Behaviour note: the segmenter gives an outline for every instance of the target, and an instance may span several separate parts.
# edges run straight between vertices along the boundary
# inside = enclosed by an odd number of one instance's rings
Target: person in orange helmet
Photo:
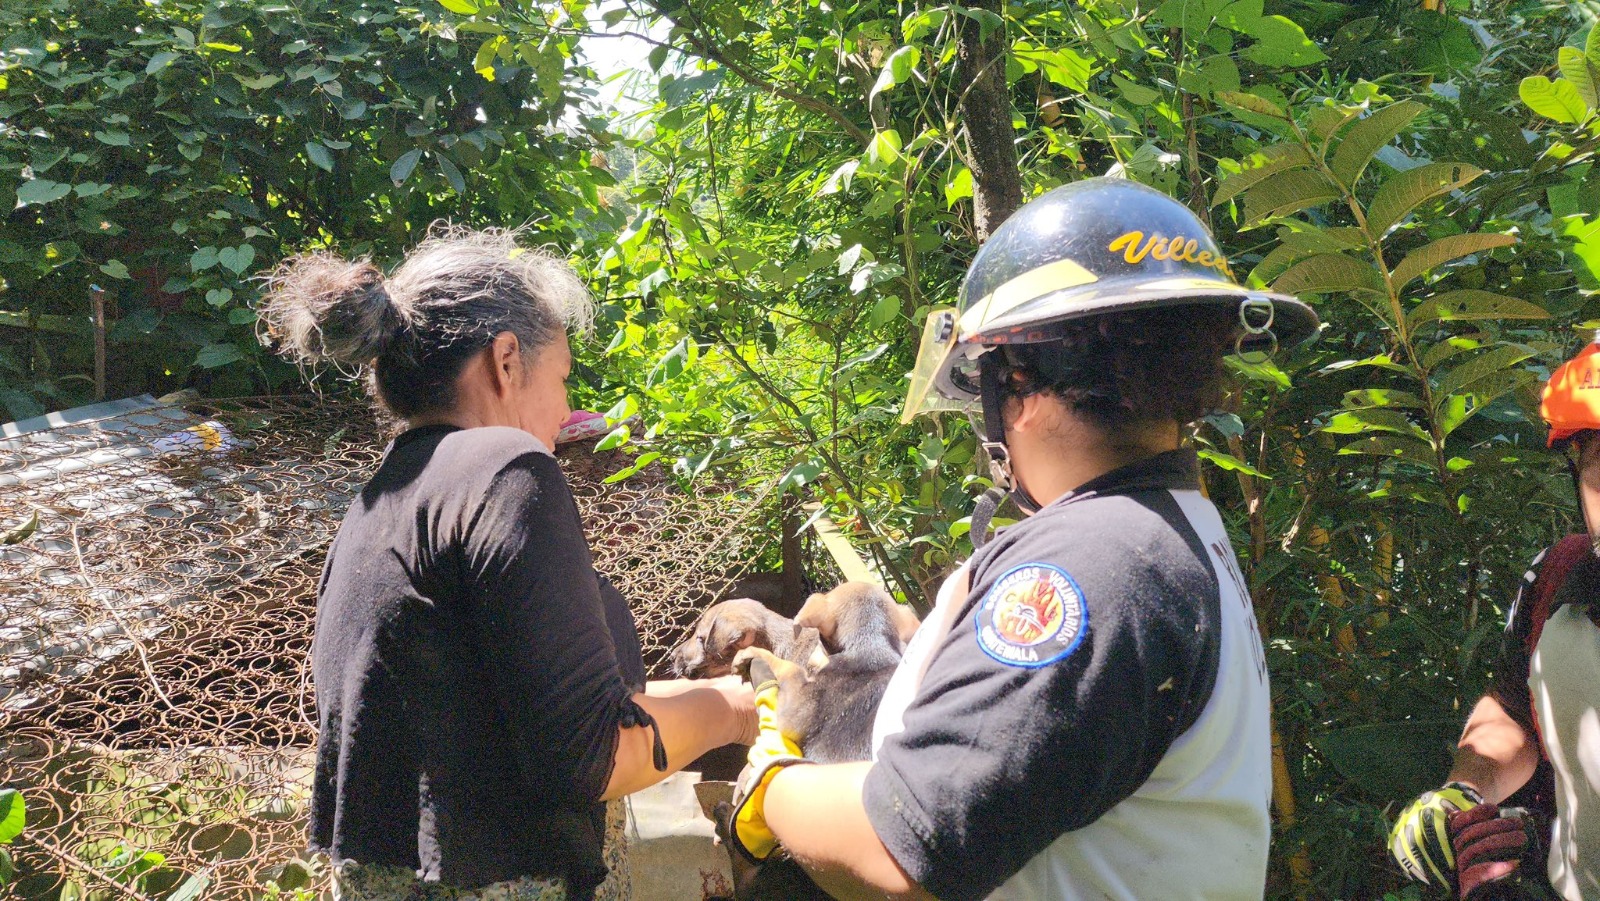
[[[1540,415],[1549,427],[1548,446],[1566,455],[1586,530],[1566,537],[1534,558],[1508,614],[1504,643],[1489,692],[1477,703],[1465,727],[1446,785],[1417,798],[1402,812],[1391,833],[1390,852],[1407,875],[1421,882],[1452,886],[1462,899],[1557,897],[1569,901],[1600,898],[1600,343],[1593,343],[1556,370],[1544,389]]]

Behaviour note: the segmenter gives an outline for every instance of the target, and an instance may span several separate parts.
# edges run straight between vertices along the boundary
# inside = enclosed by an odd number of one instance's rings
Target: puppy
[[[915,630],[915,619],[882,590],[867,583],[847,582],[827,593],[812,595],[794,622],[802,629],[815,628],[828,654],[826,665],[813,671],[753,643],[736,654],[733,667],[747,676],[751,659],[763,658],[779,682],[778,727],[801,746],[807,758],[823,764],[870,760],[872,727],[879,703],[904,650],[905,635]],[[783,855],[755,865],[731,849],[737,901],[809,901],[828,898],[795,861]],[[731,828],[732,804],[725,801],[717,806],[719,834],[725,836]]]
[[[899,614],[901,607],[884,590],[865,582],[846,582],[829,592],[811,595],[794,622],[802,629],[815,628],[828,656],[826,665],[813,672],[753,645],[737,653],[735,666],[757,655],[765,656],[780,684],[779,728],[804,749],[808,758],[824,763],[870,760],[871,731],[879,702],[904,652],[906,622]]]
[[[795,622],[770,610],[754,599],[740,598],[716,604],[705,611],[688,637],[670,653],[675,674],[684,678],[711,678],[731,674],[734,657],[742,650],[753,647],[770,651],[779,658],[812,668],[819,667],[826,659],[816,630],[798,627]]]

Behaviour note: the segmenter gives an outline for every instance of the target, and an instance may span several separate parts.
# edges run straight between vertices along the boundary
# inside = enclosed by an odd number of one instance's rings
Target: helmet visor
[[[939,383],[943,381],[955,381],[946,370],[958,362],[956,311],[947,308],[930,311],[925,325],[917,358],[910,376],[910,385],[901,416],[902,423],[910,423],[915,417],[925,413],[955,410],[971,410],[977,407],[975,398],[958,399],[949,396]],[[972,384],[976,386],[976,362],[970,361]]]

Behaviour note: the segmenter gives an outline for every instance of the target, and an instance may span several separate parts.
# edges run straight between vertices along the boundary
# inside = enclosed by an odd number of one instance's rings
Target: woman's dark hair
[[[438,224],[387,278],[368,258],[352,261],[327,253],[302,254],[282,262],[269,277],[259,312],[263,338],[276,344],[278,351],[303,364],[330,363],[339,368],[365,370],[382,405],[399,418],[447,409],[455,403],[455,382],[466,362],[506,330],[515,334],[529,358],[554,342],[566,340],[567,329],[586,331],[592,321],[593,304],[583,284],[565,262],[547,252],[520,247],[516,230],[474,230]]]
[[[1014,374],[1003,380],[1011,397],[1046,392],[1059,398],[1067,407],[1107,432],[1115,433],[1123,427],[1154,420],[1174,420],[1184,425],[1196,420],[1220,403],[1224,385],[1224,356],[1231,351],[1240,324],[1233,309],[1212,306],[1188,305],[1086,318],[1068,324],[1066,334],[1060,341],[1012,346],[1003,350]]]

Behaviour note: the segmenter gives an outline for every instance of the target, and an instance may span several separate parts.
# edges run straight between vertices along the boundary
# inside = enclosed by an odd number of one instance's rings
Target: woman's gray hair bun
[[[285,259],[266,279],[263,303],[258,310],[262,332],[282,353],[303,364],[330,363],[343,369],[368,365],[386,350],[407,326],[409,317],[387,292],[383,272],[368,259],[349,261],[329,253],[312,253]]]
[[[567,331],[588,332],[594,316],[594,302],[572,267],[551,252],[519,246],[520,229],[474,229],[435,222],[427,236],[388,277],[367,259],[351,262],[323,252],[288,259],[269,276],[258,312],[263,339],[276,343],[278,351],[303,364],[330,363],[343,369],[364,369],[381,401],[396,417],[405,418],[449,408],[456,402],[455,381],[469,359],[507,331],[516,335],[526,357],[532,359],[550,345],[567,340]]]

